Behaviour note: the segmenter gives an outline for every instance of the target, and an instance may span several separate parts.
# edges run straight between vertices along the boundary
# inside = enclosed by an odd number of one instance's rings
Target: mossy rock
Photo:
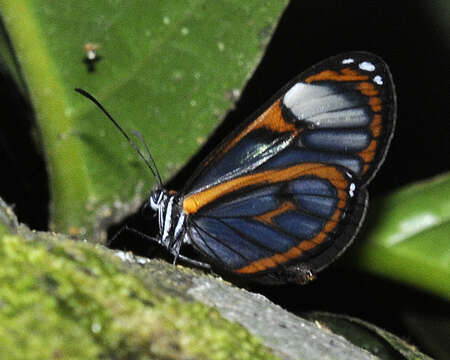
[[[262,296],[235,287],[219,278],[193,270],[156,260],[142,259],[125,252],[114,252],[102,246],[70,239],[59,234],[30,231],[26,226],[19,224],[12,210],[0,201],[0,280],[2,287],[0,298],[0,347],[8,359],[203,359],[321,359],[327,357],[335,359],[372,359],[372,355],[348,342],[343,338],[283,310]]]

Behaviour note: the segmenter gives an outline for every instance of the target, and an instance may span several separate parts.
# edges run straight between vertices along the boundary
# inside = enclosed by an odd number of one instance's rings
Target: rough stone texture
[[[343,359],[352,360],[375,359],[375,357],[351,344],[343,338],[318,327],[316,324],[298,317],[284,310],[261,295],[232,287],[225,283],[204,278],[194,279],[194,286],[187,292],[197,300],[217,308],[223,317],[231,321],[235,321],[241,324],[253,334],[262,338],[265,345],[273,349],[282,359]]]
[[[0,347],[8,359],[31,358],[56,358],[177,359],[374,359],[370,354],[335,335],[287,312],[261,296],[238,288],[216,277],[194,270],[156,260],[143,259],[124,252],[108,250],[102,246],[79,241],[74,241],[63,235],[30,231],[26,226],[19,224],[12,210],[0,201]]]

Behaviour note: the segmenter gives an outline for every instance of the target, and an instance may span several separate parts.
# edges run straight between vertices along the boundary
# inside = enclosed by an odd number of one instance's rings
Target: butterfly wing
[[[255,274],[295,261],[309,261],[312,268],[318,271],[343,249],[356,232],[365,209],[366,191],[358,188],[350,173],[341,167],[314,163],[304,163],[280,169],[259,172],[234,179],[206,190],[198,195],[208,198],[208,203],[201,207],[190,220],[189,234],[196,247],[216,263],[240,274]],[[190,201],[203,201],[200,197],[189,197]],[[329,248],[326,255],[323,251]]]
[[[374,175],[385,157],[393,132],[396,107],[393,82],[386,64],[377,56],[366,53],[349,53],[324,61],[302,74],[281,91],[269,107],[245,123],[222,143],[202,164],[184,192],[183,209],[188,215],[188,234],[194,246],[218,265],[240,274],[256,274],[277,269],[293,262],[307,262],[313,270],[321,270],[342,252],[355,236],[364,216],[367,199],[366,185]]]

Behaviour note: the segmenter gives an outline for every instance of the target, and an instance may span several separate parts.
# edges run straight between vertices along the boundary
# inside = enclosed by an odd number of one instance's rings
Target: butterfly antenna
[[[77,87],[76,89],[74,90],[87,98],[93,102],[96,106],[100,108],[103,112],[112,122],[118,129],[134,149],[142,160],[143,160],[157,181],[159,186],[162,187],[162,181],[159,173],[156,167],[156,164],[148,149],[147,145],[144,143],[150,159],[155,168],[153,168],[147,159],[142,153],[136,144],[128,135],[109,113],[100,103],[95,97],[86,91]]]
[[[160,185],[162,185],[162,180],[154,159],[143,136],[140,132],[136,130],[131,130],[132,134],[138,138],[141,142],[145,148],[146,150],[147,155],[151,162],[156,173],[156,177]]]

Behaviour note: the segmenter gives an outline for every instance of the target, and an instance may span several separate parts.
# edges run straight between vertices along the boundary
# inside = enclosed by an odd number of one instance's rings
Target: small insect
[[[89,73],[95,71],[95,64],[102,59],[100,55],[98,55],[98,51],[101,47],[101,45],[96,43],[85,43],[83,46],[83,51],[85,52],[85,56],[83,61],[86,65],[88,69]]]
[[[94,98],[82,90],[76,90],[95,102],[108,116],[131,143],[153,173],[158,183],[145,205],[156,212],[159,224],[159,236],[155,238],[143,235],[167,249],[176,259],[182,259],[194,264],[244,278],[269,283],[306,283],[343,253],[356,236],[365,216],[368,200],[367,185],[375,175],[385,157],[393,135],[396,115],[396,99],[393,81],[387,65],[378,56],[363,52],[352,52],[328,59],[312,67],[291,81],[268,103],[231,133],[201,164],[180,193],[165,190],[153,158],[148,150],[148,161],[129,137]],[[204,261],[194,260],[181,254],[184,245],[191,245]]]
[[[97,51],[100,47],[100,45],[96,43],[86,43],[83,45],[83,49],[86,55],[86,59],[90,61],[94,61],[97,57]]]

